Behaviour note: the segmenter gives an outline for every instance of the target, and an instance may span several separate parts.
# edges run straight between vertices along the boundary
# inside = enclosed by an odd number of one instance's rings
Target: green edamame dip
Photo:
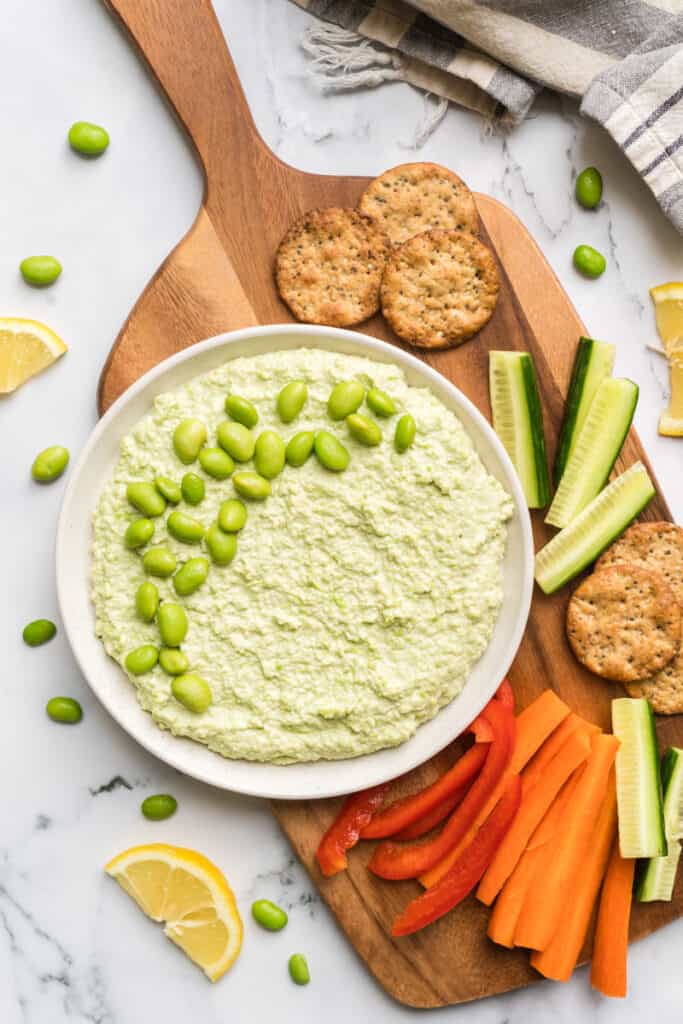
[[[248,520],[237,536],[237,552],[229,564],[217,564],[206,549],[206,539],[194,548],[170,535],[166,525],[172,506],[155,519],[154,545],[169,549],[180,568],[192,557],[209,558],[207,579],[186,596],[175,592],[173,577],[153,577],[161,601],[181,604],[189,625],[181,646],[193,673],[207,681],[213,699],[205,711],[191,711],[172,695],[172,678],[157,664],[141,675],[127,673],[141,703],[161,728],[204,744],[226,757],[285,763],[350,757],[401,744],[462,690],[471,668],[487,647],[502,601],[502,564],[512,500],[484,468],[462,423],[428,390],[409,386],[398,366],[319,350],[299,349],[236,359],[174,391],[156,397],[153,408],[122,441],[119,462],[100,498],[94,517],[92,589],[97,631],[108,653],[123,666],[128,653],[145,645],[162,646],[158,624],[136,613],[135,592],[149,579],[142,564],[143,551],[129,549],[122,541],[128,524],[139,515],[126,499],[126,484],[162,476],[178,481],[185,471],[172,443],[179,422],[194,418],[207,426],[207,446],[214,446],[227,395],[237,394],[253,404],[259,415],[257,432],[275,430],[286,445],[296,433],[328,431],[348,449],[349,465],[342,472],[330,472],[313,456],[300,465],[287,465],[271,482],[271,494],[263,501],[248,501]],[[382,441],[370,447],[355,440],[343,419],[335,421],[328,414],[328,399],[337,383],[352,380],[385,393],[395,405],[395,414],[380,420]],[[202,504],[193,508],[183,500],[174,509],[201,520],[207,529],[218,520],[222,503],[237,496],[232,479],[214,479],[194,463],[207,488]],[[289,381],[305,381],[309,397],[294,422],[284,425],[277,411],[277,395]],[[393,442],[396,423],[410,413],[417,427],[413,444],[399,454]],[[240,465],[240,472],[254,472],[253,460]]]

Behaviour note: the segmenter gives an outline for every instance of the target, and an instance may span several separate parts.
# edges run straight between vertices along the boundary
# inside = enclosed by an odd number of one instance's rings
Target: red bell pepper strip
[[[391,842],[380,843],[368,865],[369,869],[379,876],[388,879],[402,879],[416,877],[427,871],[441,860],[462,838],[487,800],[504,771],[509,760],[514,740],[514,718],[508,709],[499,701],[493,699],[482,714],[491,722],[494,733],[494,739],[488,751],[483,768],[461,803],[448,820],[441,832],[433,839],[419,845],[399,846]]]
[[[514,694],[510,683],[506,676],[502,682],[495,695],[495,698],[502,702],[511,712],[514,712]]]
[[[436,885],[412,901],[393,923],[391,934],[397,937],[414,933],[442,917],[464,899],[479,882],[508,830],[517,812],[521,799],[521,780],[519,776],[512,776],[506,787],[500,800],[490,816],[450,869]]]
[[[354,794],[346,799],[338,816],[324,835],[317,849],[316,856],[322,873],[329,877],[346,868],[348,863],[346,852],[358,842],[362,830],[369,822],[382,803],[390,783],[385,783]]]
[[[469,783],[466,783],[448,797],[435,806],[432,810],[412,824],[394,834],[391,838],[403,841],[415,839],[429,832],[450,815],[455,808],[462,800],[468,788]]]
[[[373,817],[361,832],[361,838],[366,839],[382,838],[390,836],[413,824],[430,812],[454,791],[459,789],[478,774],[485,762],[489,748],[488,744],[477,743],[473,746],[442,776],[432,784],[419,792],[397,800]]]

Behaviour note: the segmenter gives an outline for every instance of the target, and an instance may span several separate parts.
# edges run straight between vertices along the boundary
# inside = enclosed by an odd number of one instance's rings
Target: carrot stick
[[[627,958],[629,925],[632,902],[632,894],[635,860],[622,858],[620,854],[618,839],[613,844],[612,853],[603,884],[596,928],[591,971],[591,985],[604,995],[622,998],[627,995]]]
[[[579,729],[583,731],[589,738],[601,731],[599,727],[587,721],[572,711],[559,725],[534,756],[525,769],[522,776],[523,787],[524,793],[540,778],[542,778],[548,765],[572,733]]]
[[[460,842],[437,864],[418,879],[425,888],[431,887],[448,871],[474,837],[501,798],[507,784],[512,776],[519,773],[547,738],[570,712],[569,707],[549,689],[543,692],[515,718],[516,729],[514,746],[509,765],[473,823]]]
[[[504,886],[495,903],[488,925],[487,934],[492,941],[510,949],[514,948],[514,936],[517,923],[529,886],[545,855],[543,847],[539,847],[525,851]]]
[[[553,938],[544,951],[532,953],[531,965],[544,976],[559,981],[568,981],[575,967],[586,937],[593,909],[608,862],[617,826],[616,795],[614,772],[612,768],[607,789],[586,858],[581,867],[571,899],[566,900],[561,920]]]
[[[580,767],[565,785],[558,795],[535,832],[530,842],[497,899],[489,922],[488,935],[495,942],[510,948],[514,948],[514,934],[518,919],[529,887],[536,872],[545,859],[545,848],[557,831],[583,771]]]
[[[581,870],[607,788],[610,771],[620,742],[614,736],[600,734],[593,737],[590,754],[560,829],[546,848],[546,856],[529,889],[515,931],[515,944],[542,951],[548,946],[558,926],[566,899],[572,898],[576,876]]]
[[[543,777],[524,794],[523,801],[512,823],[494,855],[477,890],[477,898],[487,905],[491,904],[512,872],[523,853],[529,840],[563,786],[579,765],[587,759],[591,748],[590,741],[582,729],[577,728],[548,765]]]
[[[554,730],[570,712],[569,708],[551,689],[544,691],[516,717],[516,741],[510,765],[511,774],[519,773]]]

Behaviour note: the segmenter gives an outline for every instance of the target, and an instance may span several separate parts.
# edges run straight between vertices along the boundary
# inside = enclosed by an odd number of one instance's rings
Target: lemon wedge
[[[683,436],[683,282],[670,282],[651,288],[650,293],[654,304],[657,329],[669,362],[671,377],[671,395],[668,409],[661,414],[658,427],[659,433],[664,436]]]
[[[243,927],[232,890],[220,870],[204,856],[192,850],[164,844],[149,844],[128,849],[111,860],[104,868],[152,920],[165,923],[165,935],[183,950],[190,959],[200,967],[211,981],[215,982],[229,969],[239,954],[242,945]]]
[[[67,346],[52,330],[42,323],[28,319],[14,318],[0,318],[0,394],[12,392],[29,379],[50,365],[67,351]]]

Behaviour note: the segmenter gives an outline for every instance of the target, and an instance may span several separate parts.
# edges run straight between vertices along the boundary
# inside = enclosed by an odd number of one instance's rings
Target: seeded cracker
[[[392,243],[400,244],[417,234],[433,229],[460,230],[478,233],[478,219],[474,199],[469,189],[458,176],[446,168],[433,163],[408,163],[389,169],[371,182],[359,201],[359,210],[373,217],[384,228]]]
[[[360,323],[376,313],[379,307],[379,286],[390,243],[381,228],[370,218],[353,209],[328,208],[308,211],[289,230],[279,245],[275,260],[275,276],[279,294],[299,321],[342,327]]]
[[[495,308],[499,289],[499,278],[495,260],[490,250],[471,234],[457,231],[434,230],[416,236],[393,250],[387,262],[381,284],[381,302],[383,314],[397,335],[409,343],[421,348],[438,349],[461,344],[481,329],[489,320]]]
[[[663,577],[674,593],[678,603],[683,607],[683,528],[669,522],[638,523],[632,526],[601,556],[596,565],[597,570],[622,562],[626,562],[640,566]]]
[[[678,654],[681,634],[681,614],[671,589],[661,577],[638,566],[625,563],[599,570],[583,581],[574,593],[568,605],[566,627],[569,642],[578,660],[598,676],[623,682],[637,682],[649,679],[667,665]]]

